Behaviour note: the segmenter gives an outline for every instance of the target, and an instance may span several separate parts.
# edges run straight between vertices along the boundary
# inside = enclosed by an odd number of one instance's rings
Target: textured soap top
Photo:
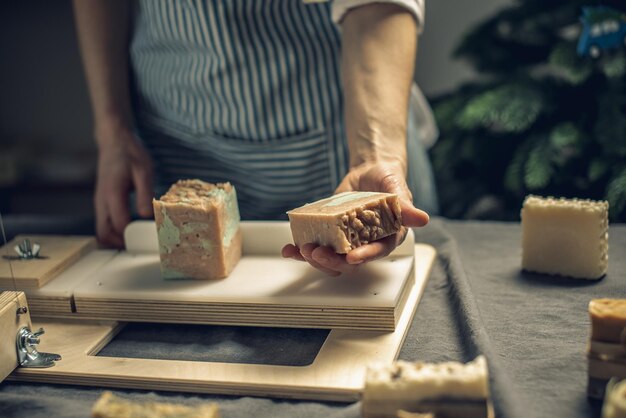
[[[524,201],[524,208],[543,209],[550,210],[555,209],[577,211],[595,212],[599,214],[602,214],[608,211],[608,201],[597,201],[586,199],[572,199],[549,197],[543,197],[532,195],[528,195]]]
[[[607,387],[602,413],[602,418],[626,418],[626,380],[619,381],[621,382],[611,381]]]
[[[335,216],[343,213],[356,207],[362,206],[372,202],[378,202],[380,199],[394,197],[397,195],[387,193],[369,192],[343,192],[324,199],[313,202],[292,210],[288,212],[289,215],[296,214],[310,214]]]
[[[589,304],[589,313],[594,316],[609,319],[622,320],[626,322],[626,299],[592,299]]]
[[[589,313],[591,321],[591,339],[597,341],[616,343],[626,343],[626,299],[592,299],[589,304]]]
[[[196,179],[180,180],[173,184],[170,188],[159,200],[162,202],[199,206],[218,199],[222,199],[232,190],[233,186],[229,183],[222,183],[212,184]]]
[[[373,365],[369,367],[366,374],[365,392],[368,399],[377,398],[390,400],[395,399],[429,400],[446,399],[468,399],[475,400],[486,399],[488,395],[488,374],[486,361],[483,356],[479,356],[473,361],[465,364],[456,362],[432,363],[398,361],[391,365]]]
[[[394,194],[371,192],[344,192],[300,207],[288,212],[294,242],[299,247],[305,244],[310,243],[327,246],[342,254],[347,253],[353,249],[396,233],[400,230],[402,223],[401,209],[398,196]]]

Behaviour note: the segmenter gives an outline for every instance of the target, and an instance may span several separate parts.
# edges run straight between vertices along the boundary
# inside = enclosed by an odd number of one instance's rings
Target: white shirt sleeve
[[[425,0],[333,0],[332,5],[332,18],[335,23],[339,24],[350,9],[371,3],[391,3],[406,8],[409,12],[413,14],[416,20],[418,28],[418,33],[421,33],[424,25],[424,4]]]

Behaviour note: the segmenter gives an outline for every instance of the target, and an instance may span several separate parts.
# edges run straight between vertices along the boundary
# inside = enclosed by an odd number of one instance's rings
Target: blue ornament
[[[581,21],[583,25],[582,31],[577,48],[577,53],[582,56],[588,55],[593,58],[597,58],[601,56],[603,52],[612,49],[616,49],[626,45],[626,14],[616,9],[606,6],[598,6],[592,7],[582,7],[582,12]]]

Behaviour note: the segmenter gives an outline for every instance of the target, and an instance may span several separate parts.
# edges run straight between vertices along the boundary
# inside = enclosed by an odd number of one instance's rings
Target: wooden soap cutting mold
[[[34,318],[78,318],[102,320],[262,326],[312,328],[394,330],[414,282],[413,259],[422,257],[420,250],[414,258],[413,232],[409,233],[404,243],[387,258],[369,263],[351,277],[330,278],[304,263],[279,257],[282,245],[292,240],[288,222],[242,222],[243,242],[243,258],[227,279],[213,281],[161,280],[155,222],[139,221],[130,224],[125,231],[126,251],[96,250],[86,255],[47,284],[37,289],[25,289]],[[427,253],[430,247],[420,245]]]
[[[373,362],[388,364],[396,359],[409,327],[429,274],[435,255],[434,248],[424,245],[415,245],[415,280],[411,282],[410,290],[394,332],[339,329],[332,329],[313,363],[307,366],[281,366],[145,359],[100,357],[94,355],[111,340],[122,325],[116,322],[57,321],[53,322],[37,322],[36,326],[43,326],[48,333],[40,346],[41,350],[62,354],[63,359],[50,369],[18,369],[10,376],[11,380],[158,390],[222,394],[266,396],[287,398],[344,401],[356,401],[362,389],[367,365]]]

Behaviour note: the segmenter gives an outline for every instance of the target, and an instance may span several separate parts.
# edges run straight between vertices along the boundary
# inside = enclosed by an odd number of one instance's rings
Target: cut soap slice
[[[239,226],[240,219],[235,189],[230,183],[209,184],[199,180],[182,180],[171,186],[167,193],[158,200],[153,200],[154,211],[158,235],[162,277],[169,279],[183,278],[206,279],[224,278],[229,275],[241,257],[242,238]]]
[[[292,210],[288,212],[291,229],[295,244],[299,247],[305,244],[310,243],[331,247],[337,253],[344,254],[357,247],[393,234],[400,230],[402,223],[400,207],[397,195],[385,193],[367,192],[345,192],[303,206]]]
[[[432,412],[436,416],[474,418],[481,418],[490,416],[491,407],[488,398],[488,374],[486,360],[482,355],[467,364],[452,362],[433,364],[419,362],[412,363],[399,360],[390,366],[380,365],[373,365],[368,368],[363,397],[363,416],[367,418],[394,416],[400,410],[423,413]]]
[[[219,418],[220,416],[217,404],[204,404],[192,406],[188,406],[177,404],[153,402],[133,402],[116,396],[106,390],[94,405],[92,411],[92,418],[189,418]]]
[[[591,340],[598,341],[616,343],[626,343],[626,299],[592,299],[589,304],[589,314],[591,319],[592,333]]]
[[[606,273],[608,265],[608,202],[586,200],[528,196],[525,200],[521,211],[522,227],[522,268],[529,271],[566,276],[583,279],[599,279]]]

